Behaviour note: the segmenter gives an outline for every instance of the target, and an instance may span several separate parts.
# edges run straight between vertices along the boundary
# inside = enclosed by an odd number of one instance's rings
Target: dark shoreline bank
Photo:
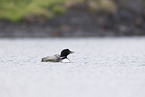
[[[50,20],[46,20],[42,18],[36,18],[36,20],[32,22],[31,23],[28,19],[22,23],[12,23],[6,20],[0,20],[0,37],[12,37],[10,38],[17,37],[45,37],[97,37],[102,36],[100,37],[109,36],[113,37],[120,36],[145,36],[145,8],[140,7],[140,8],[134,10],[134,7],[123,7],[120,3],[116,3],[118,7],[116,12],[107,14],[104,12],[100,10],[100,11],[96,13],[92,13],[88,11],[88,10],[84,4],[78,4],[72,8],[68,9],[66,13],[61,16],[54,17],[54,18]]]

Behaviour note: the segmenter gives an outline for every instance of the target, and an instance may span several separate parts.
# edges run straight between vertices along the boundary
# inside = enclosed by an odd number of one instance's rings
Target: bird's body
[[[49,56],[42,58],[41,62],[60,62],[64,59],[66,59],[70,60],[66,57],[70,54],[75,52],[68,50],[70,49],[66,49],[62,50],[62,51],[60,55],[58,54],[57,54],[53,56]]]
[[[49,56],[42,58],[42,61],[40,62],[60,62],[61,60],[60,56],[61,55],[57,54],[53,56]]]

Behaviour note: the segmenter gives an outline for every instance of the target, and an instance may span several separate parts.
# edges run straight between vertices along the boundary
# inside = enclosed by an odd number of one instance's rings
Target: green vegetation
[[[21,22],[23,20],[27,19],[29,20],[34,18],[32,17],[41,17],[49,19],[57,15],[62,15],[65,11],[67,7],[65,6],[68,5],[70,6],[76,3],[73,2],[84,2],[84,1],[88,3],[90,11],[96,11],[102,9],[108,12],[114,12],[115,10],[115,4],[110,0],[0,0],[0,18],[2,19],[6,19],[13,22]]]
[[[89,10],[92,12],[96,12],[100,10],[101,10],[106,13],[109,14],[110,13],[114,13],[116,10],[116,6],[112,0],[89,0],[88,4],[89,6]]]
[[[58,15],[63,13],[64,11],[64,7],[59,4],[63,4],[69,0],[0,0],[0,18],[5,19],[7,19],[11,21],[17,21],[17,22],[22,20],[23,17],[28,16],[33,16],[31,15],[37,16],[41,16],[45,17],[50,18],[54,16],[56,14]]]

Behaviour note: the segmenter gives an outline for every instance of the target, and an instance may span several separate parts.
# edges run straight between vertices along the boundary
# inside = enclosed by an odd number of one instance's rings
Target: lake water
[[[0,97],[145,97],[145,37],[134,37],[132,38],[128,37],[126,38],[68,38],[60,39],[62,38],[34,39],[0,39]],[[64,48],[68,48],[76,53],[67,56],[73,62],[69,63],[48,63],[50,62],[44,63],[40,62],[42,57],[57,54]]]

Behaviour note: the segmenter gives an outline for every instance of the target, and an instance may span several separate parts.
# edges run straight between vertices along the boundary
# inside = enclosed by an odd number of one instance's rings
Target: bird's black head
[[[68,55],[72,53],[73,53],[75,52],[68,50],[70,49],[65,49],[61,51],[61,53],[60,57],[63,59],[67,58]]]

